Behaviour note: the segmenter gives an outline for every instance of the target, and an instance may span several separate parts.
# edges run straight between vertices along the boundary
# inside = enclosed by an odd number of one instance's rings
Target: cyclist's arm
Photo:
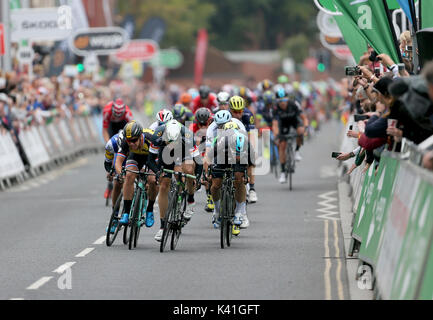
[[[158,155],[154,153],[149,153],[147,164],[147,167],[155,173],[158,173],[160,169],[156,161]]]
[[[118,153],[116,159],[115,166],[115,170],[118,175],[120,175],[122,173],[122,169],[124,160],[126,157],[124,154]]]
[[[102,133],[103,133],[103,137],[105,141],[106,144],[110,139],[109,132],[108,133],[108,128],[105,128],[104,126]]]
[[[274,119],[272,123],[272,129],[274,136],[275,137],[277,138],[279,134],[279,121],[275,119]]]

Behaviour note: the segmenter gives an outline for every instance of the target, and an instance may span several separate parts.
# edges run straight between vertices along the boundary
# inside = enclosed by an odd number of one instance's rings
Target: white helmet
[[[217,125],[221,125],[231,121],[232,120],[232,116],[230,112],[226,110],[221,110],[223,111],[220,111],[215,114],[214,121],[215,121]]]
[[[218,92],[217,99],[218,103],[223,104],[227,104],[229,103],[230,95],[230,94],[224,91],[223,91],[219,93]]]
[[[165,123],[173,119],[173,115],[172,112],[166,109],[163,109],[157,113],[156,118],[160,123]]]
[[[170,120],[170,121],[166,123],[165,134],[164,132],[163,138],[166,142],[170,143],[175,141],[179,138],[181,134],[181,130],[182,126],[177,120]]]

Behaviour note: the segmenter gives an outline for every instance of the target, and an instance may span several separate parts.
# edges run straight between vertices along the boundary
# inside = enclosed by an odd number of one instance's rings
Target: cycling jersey
[[[272,127],[272,122],[274,118],[275,108],[273,105],[265,105],[265,103],[263,101],[258,104],[257,117],[258,118],[263,119],[263,120],[267,126]]]
[[[218,126],[215,121],[208,127],[206,135],[206,146],[207,148],[212,146],[212,143],[217,135],[218,131]],[[247,131],[244,124],[239,120],[235,118],[232,118],[231,122],[232,121],[236,123],[241,131]]]
[[[119,149],[118,140],[118,138],[119,134],[116,134],[108,141],[105,147],[105,152],[104,167],[108,173],[111,169],[116,160],[117,153]]]
[[[250,131],[255,129],[255,119],[253,114],[249,109],[245,108],[242,116],[241,120],[245,127],[247,132],[251,132]]]
[[[198,96],[193,100],[191,105],[193,114],[194,114],[198,111],[197,110],[204,107],[208,109],[212,112],[214,112],[219,106],[215,95],[211,94],[209,94],[209,97],[207,105],[204,105],[202,104],[200,96]]]
[[[149,153],[151,142],[151,138],[154,132],[153,130],[147,129],[143,129],[143,133],[141,137],[142,140],[141,145],[138,149],[133,150],[133,149],[130,150],[129,146],[126,140],[127,139],[124,139],[118,151],[118,155],[122,157],[126,157],[131,153],[139,154],[144,155],[148,155]]]
[[[286,110],[281,109],[278,105],[275,111],[274,120],[277,120],[279,125],[280,133],[284,135],[289,133],[291,127],[297,128],[302,126],[303,122],[300,116],[302,112],[301,106],[295,101],[289,100]]]

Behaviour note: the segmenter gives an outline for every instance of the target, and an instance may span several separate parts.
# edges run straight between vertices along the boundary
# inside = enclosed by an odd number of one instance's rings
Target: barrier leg
[[[352,238],[349,245],[348,255],[349,257],[353,257],[354,253],[358,253],[359,251],[360,245],[361,243],[355,239],[353,238]]]

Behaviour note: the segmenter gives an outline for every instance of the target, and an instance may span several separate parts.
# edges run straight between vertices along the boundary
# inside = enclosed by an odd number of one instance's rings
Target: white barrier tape
[[[0,179],[3,179],[19,175],[25,171],[25,169],[17,148],[9,132],[4,135],[0,134]]]

